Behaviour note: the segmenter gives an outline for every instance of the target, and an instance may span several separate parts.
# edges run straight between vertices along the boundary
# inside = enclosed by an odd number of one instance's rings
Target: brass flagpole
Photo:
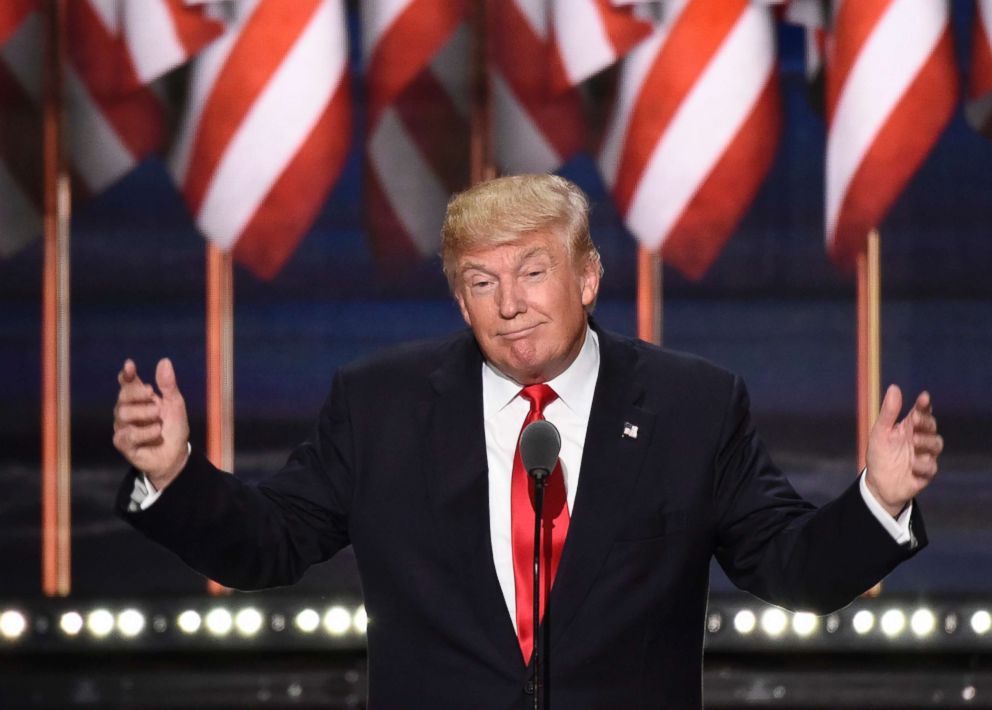
[[[234,472],[233,355],[233,271],[231,255],[208,241],[206,248],[206,368],[207,455],[213,464],[224,471]],[[208,583],[208,591],[212,594],[224,594],[230,590],[211,579]]]
[[[487,0],[478,0],[470,6],[470,24],[472,32],[471,73],[470,153],[470,180],[473,185],[496,176],[491,129],[492,120],[491,97],[488,72],[489,62],[489,47],[486,36],[489,23],[490,6]]]
[[[880,407],[881,380],[880,365],[880,330],[881,326],[880,305],[880,238],[877,230],[872,230],[868,236],[866,249],[857,257],[857,437],[859,470],[864,468],[869,434]]]
[[[70,254],[69,231],[71,189],[65,163],[62,63],[65,56],[65,0],[46,0],[44,5],[43,72],[43,108],[44,242],[42,330],[42,588],[46,596],[67,596],[71,587],[70,388],[69,351],[70,321]]]
[[[636,315],[637,325],[637,334],[640,339],[661,346],[663,333],[663,296],[662,263],[659,251],[639,245],[637,256]]]

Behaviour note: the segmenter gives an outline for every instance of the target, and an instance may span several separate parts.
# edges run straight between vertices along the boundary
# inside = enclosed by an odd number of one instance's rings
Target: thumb
[[[180,396],[173,366],[169,358],[163,358],[158,362],[155,375],[156,383],[161,394],[164,399],[170,399]]]
[[[900,389],[897,385],[891,384],[886,391],[875,426],[890,429],[894,427],[901,411],[902,407],[902,394]]]

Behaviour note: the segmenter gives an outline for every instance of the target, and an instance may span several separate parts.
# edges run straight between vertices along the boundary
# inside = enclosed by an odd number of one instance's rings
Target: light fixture
[[[983,635],[989,632],[992,627],[992,616],[987,610],[978,610],[971,615],[970,624],[974,632],[979,635]]]
[[[248,607],[239,611],[235,617],[234,622],[235,626],[240,634],[246,636],[251,636],[257,633],[260,629],[263,623],[263,618],[261,613],[256,609]]]
[[[21,612],[14,610],[5,610],[0,616],[0,635],[9,640],[16,640],[23,634],[27,627],[27,621],[25,617]]]
[[[362,635],[367,634],[368,618],[364,605],[360,605],[355,611],[353,618],[353,626],[356,632]]]
[[[124,637],[132,638],[141,633],[145,626],[145,618],[140,612],[135,609],[126,609],[119,614],[117,618],[117,628]]]
[[[936,626],[936,618],[932,611],[926,608],[921,608],[914,611],[910,618],[910,627],[915,635],[922,638],[931,634],[934,630]]]
[[[786,614],[780,609],[776,607],[766,609],[762,614],[761,619],[761,626],[764,632],[770,636],[775,637],[780,636],[787,626],[788,622]]]
[[[82,616],[77,611],[69,611],[61,615],[59,624],[62,631],[69,636],[77,636],[82,629],[84,624]]]
[[[294,620],[295,626],[301,631],[308,634],[314,632],[318,627],[320,623],[320,617],[317,611],[311,608],[307,608],[300,611],[296,616]]]
[[[898,609],[890,609],[882,614],[880,621],[880,626],[884,634],[892,639],[902,633],[906,625],[906,618],[904,613]]]
[[[335,636],[340,636],[346,633],[351,626],[352,622],[352,615],[343,606],[333,606],[324,614],[323,624],[327,632]]]
[[[852,620],[852,626],[855,632],[860,635],[864,635],[868,633],[873,629],[875,622],[874,613],[865,609],[857,611]]]
[[[808,637],[813,634],[816,630],[819,622],[818,618],[815,614],[808,612],[798,612],[793,615],[792,624],[793,631],[800,637]]]
[[[112,630],[114,626],[114,618],[110,611],[101,608],[91,611],[87,616],[86,626],[90,633],[95,637],[102,638],[108,635]]]
[[[746,608],[742,610],[738,611],[734,618],[734,628],[741,634],[749,634],[754,630],[756,623],[756,619],[754,613]]]
[[[223,636],[229,633],[232,627],[233,622],[231,614],[225,608],[214,608],[205,616],[205,624],[208,631],[215,636]]]
[[[194,634],[200,629],[202,622],[200,614],[193,610],[188,609],[179,614],[177,621],[177,625],[182,632],[189,635]]]

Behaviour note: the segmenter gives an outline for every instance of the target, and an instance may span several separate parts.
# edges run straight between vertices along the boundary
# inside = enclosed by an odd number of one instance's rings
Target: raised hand
[[[155,377],[159,393],[139,378],[134,361],[127,359],[118,375],[120,390],[114,413],[114,445],[134,467],[145,473],[154,487],[159,491],[169,484],[185,466],[188,456],[189,425],[184,400],[177,386],[172,363],[168,358],[158,361]]]
[[[867,486],[874,496],[891,515],[897,516],[911,500],[931,482],[938,470],[937,459],[944,446],[943,438],[937,433],[937,424],[932,412],[930,394],[924,391],[918,396],[912,409],[901,422],[897,420],[902,408],[902,393],[896,385],[890,385],[885,395],[879,415],[870,433],[867,454]]]

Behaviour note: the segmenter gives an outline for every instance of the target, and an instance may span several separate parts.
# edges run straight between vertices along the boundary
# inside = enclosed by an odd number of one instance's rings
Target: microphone
[[[560,435],[556,427],[546,420],[537,420],[528,425],[521,434],[520,445],[521,461],[528,474],[538,482],[542,482],[549,477],[556,465],[561,447],[561,440]]]

